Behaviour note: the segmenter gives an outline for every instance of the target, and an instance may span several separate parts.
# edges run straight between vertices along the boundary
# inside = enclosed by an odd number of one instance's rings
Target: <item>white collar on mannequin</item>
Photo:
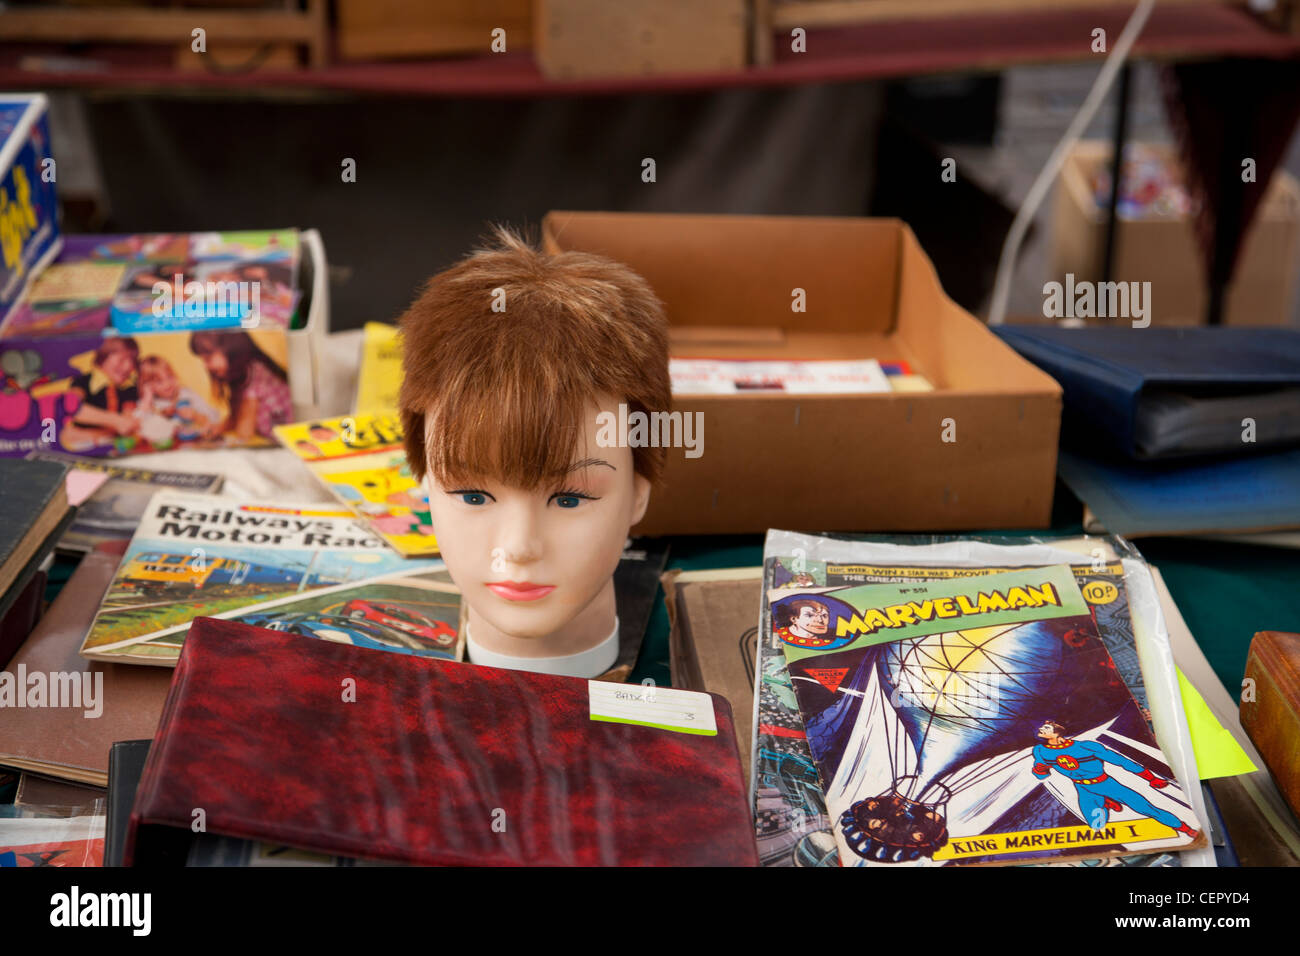
[[[484,649],[474,641],[467,621],[465,628],[466,656],[469,662],[477,665],[563,676],[594,678],[608,671],[617,661],[619,642],[619,622],[616,615],[613,629],[608,637],[592,648],[570,655],[532,658],[506,655]]]

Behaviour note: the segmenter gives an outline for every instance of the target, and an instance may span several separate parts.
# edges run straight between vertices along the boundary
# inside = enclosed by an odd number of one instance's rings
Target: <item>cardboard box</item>
[[[507,52],[530,47],[532,40],[532,0],[422,0],[418,4],[406,0],[336,0],[338,53],[344,60],[408,58],[469,53],[489,54],[493,28],[506,30]]]
[[[1059,385],[1009,348],[944,294],[932,266],[906,224],[888,219],[550,212],[543,221],[543,244],[550,251],[579,249],[621,260],[646,278],[666,305],[677,357],[904,360],[933,384],[933,392],[856,395],[741,394],[682,398],[675,409],[704,412],[704,453],[688,460],[681,449],[669,449],[665,479],[637,532],[643,534],[760,532],[772,527],[830,531],[937,531],[1048,526],[1050,518],[1062,400]],[[792,289],[806,292],[807,312],[792,312]]]
[[[1171,215],[1120,220],[1117,230],[1112,281],[1151,282],[1151,323],[1173,326],[1201,325],[1205,320],[1208,297],[1207,270],[1191,217]],[[1300,214],[1300,184],[1284,170],[1279,170],[1267,188],[1266,196],[1246,237],[1234,279],[1226,296],[1224,322],[1231,325],[1290,325],[1295,292]],[[1091,182],[1095,171],[1110,163],[1110,144],[1090,140],[1077,145],[1067,161],[1056,188],[1047,280],[1062,282],[1068,272],[1078,280],[1101,281],[1106,230],[1106,210],[1096,202]],[[1176,162],[1173,148],[1148,147]],[[1092,319],[1089,324],[1114,324],[1115,319]]]
[[[697,72],[735,71],[745,68],[747,58],[746,0],[537,0],[534,13],[535,56],[543,75],[553,79]]]
[[[51,162],[48,122],[48,101],[45,95],[0,94],[0,324],[23,296],[31,280],[58,255],[61,243],[54,171]]]

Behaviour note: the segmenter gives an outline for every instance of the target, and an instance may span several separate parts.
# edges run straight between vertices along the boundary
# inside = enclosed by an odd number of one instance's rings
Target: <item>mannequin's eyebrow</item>
[[[593,458],[589,458],[575,462],[569,466],[565,473],[568,473],[591,466],[597,466],[602,465],[616,471],[616,467],[606,460]]]

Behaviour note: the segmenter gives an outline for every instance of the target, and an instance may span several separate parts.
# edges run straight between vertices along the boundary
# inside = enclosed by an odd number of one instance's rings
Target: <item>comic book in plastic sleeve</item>
[[[407,465],[400,419],[396,414],[358,414],[342,418],[313,420],[275,427],[275,438],[305,463],[319,482],[404,557],[434,557],[439,553],[433,533],[427,495]]]
[[[97,867],[103,865],[106,817],[106,808],[103,800],[97,800],[93,805],[85,808],[6,805],[0,807],[0,868],[15,867]]]
[[[1133,696],[1118,673],[1068,564],[933,581],[820,587],[803,580],[766,594],[823,788],[842,865],[1007,864],[1187,848],[1204,844],[1199,823]]]
[[[789,586],[797,575],[831,585],[937,580],[989,573],[1047,560],[1069,561],[1119,675],[1149,718],[1147,697],[1136,646],[1121,555],[1131,548],[1119,539],[1091,538],[1048,539],[1051,547],[1035,544],[1033,539],[996,536],[858,536],[833,543],[839,560],[817,561],[807,555],[826,539],[772,531],[782,545],[768,549],[764,572],[764,589]],[[839,865],[820,786],[777,635],[765,600],[760,609],[761,628],[756,661],[754,768],[752,787],[756,831],[764,865]],[[1180,866],[1179,854],[1156,852],[1088,860],[1087,865]]]

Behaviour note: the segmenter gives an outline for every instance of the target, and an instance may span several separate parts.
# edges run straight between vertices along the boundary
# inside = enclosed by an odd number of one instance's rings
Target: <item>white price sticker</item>
[[[712,736],[718,734],[712,698],[708,694],[654,686],[595,681],[588,681],[590,716],[593,721],[615,722],[647,726],[678,732]]]

